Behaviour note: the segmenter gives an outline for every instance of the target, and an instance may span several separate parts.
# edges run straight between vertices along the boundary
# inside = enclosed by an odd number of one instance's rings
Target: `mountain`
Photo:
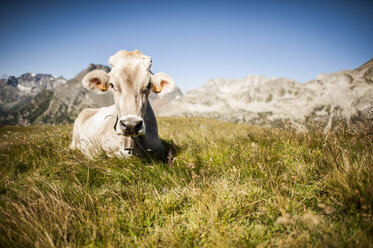
[[[162,97],[152,93],[149,98],[155,112],[158,116],[179,116],[190,115],[201,116],[236,122],[243,122],[257,125],[275,127],[291,127],[301,130],[313,128],[324,131],[328,131],[339,123],[364,125],[373,121],[373,59],[354,70],[346,70],[329,74],[322,73],[315,79],[303,84],[287,78],[268,78],[256,75],[250,75],[242,79],[227,79],[221,78],[211,79],[202,87],[191,91],[183,95],[179,88]],[[91,64],[74,78],[69,81],[46,74],[33,74],[27,73],[18,78],[10,77],[0,81],[0,125],[20,125],[72,123],[83,108],[107,106],[113,104],[111,93],[98,95],[82,87],[81,80],[90,71],[100,69],[109,72],[110,68],[106,66]]]
[[[44,74],[33,74],[27,73],[18,78],[12,77],[0,81],[1,98],[0,107],[0,125],[20,125],[43,124],[62,124],[73,123],[75,119],[81,110],[88,107],[96,108],[106,106],[113,104],[113,100],[110,93],[104,94],[96,94],[84,88],[81,84],[83,77],[92,70],[100,69],[109,72],[110,68],[103,65],[90,64],[88,67],[79,73],[72,79],[67,81],[62,78],[54,78],[53,76]],[[182,95],[180,89],[176,87],[175,90],[161,97],[152,93],[149,98],[154,110],[157,112],[157,109],[163,106],[175,98]]]
[[[373,117],[373,58],[365,64],[354,70],[346,70],[329,74],[321,74],[315,79],[303,84],[297,82],[291,79],[281,78],[267,78],[263,76],[251,75],[243,79],[211,79],[201,88],[195,89],[169,103],[166,108],[161,108],[157,114],[161,116],[178,116],[189,115],[209,117],[228,121],[245,122],[257,125],[276,127],[285,127],[290,126],[300,130],[315,128],[327,131],[342,121],[346,123],[372,121]]]
[[[67,82],[63,77],[56,77],[49,74],[38,74],[26,73],[17,78],[11,75],[8,79],[0,79],[0,106],[7,108],[6,107],[16,104],[19,99],[30,96],[34,96],[44,90],[53,90],[59,86]]]
[[[60,86],[64,85],[67,81],[62,77],[56,77],[49,74],[36,74],[26,73],[17,78],[13,76],[6,79],[0,80],[0,124],[18,125],[28,125],[34,122],[37,117],[42,113],[54,90]]]

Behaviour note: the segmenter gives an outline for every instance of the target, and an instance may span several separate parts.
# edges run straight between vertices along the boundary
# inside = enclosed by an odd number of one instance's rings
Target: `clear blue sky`
[[[49,73],[70,79],[91,63],[107,64],[109,56],[122,49],[130,50],[138,49],[153,58],[152,72],[165,72],[172,76],[184,92],[202,85],[211,77],[242,78],[250,74],[292,78],[300,82],[304,82],[314,78],[321,72],[329,73],[345,69],[354,69],[373,57],[373,1],[233,1],[55,1],[20,1],[14,0],[7,3],[2,1],[0,5],[0,75],[13,75],[18,76],[26,72]]]

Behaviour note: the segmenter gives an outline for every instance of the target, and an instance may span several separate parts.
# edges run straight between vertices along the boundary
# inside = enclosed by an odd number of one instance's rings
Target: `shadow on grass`
[[[180,148],[172,141],[174,140],[169,140],[161,139],[161,142],[164,148],[156,151],[148,151],[142,150],[142,152],[140,153],[135,154],[135,156],[141,159],[145,162],[150,162],[148,163],[154,162],[167,163],[172,164],[173,162],[173,158],[177,155],[180,150]]]

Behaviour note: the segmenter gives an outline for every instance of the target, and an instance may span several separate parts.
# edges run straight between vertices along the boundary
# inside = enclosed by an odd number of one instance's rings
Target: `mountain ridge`
[[[373,120],[373,59],[370,60],[353,70],[345,70],[332,73],[321,73],[316,78],[305,83],[299,83],[292,79],[272,77],[268,78],[261,75],[249,75],[244,78],[238,79],[211,78],[202,87],[191,90],[184,95],[177,86],[174,91],[162,97],[151,93],[149,100],[158,116],[174,116],[193,115],[214,118],[226,121],[241,122],[270,127],[292,127],[302,131],[313,127],[327,132],[340,122],[349,123],[356,120],[364,122]],[[81,80],[90,71],[100,69],[109,72],[110,68],[103,65],[90,64],[87,68],[78,73],[75,77],[67,81],[62,78],[56,78],[48,74],[38,74],[26,73],[18,78],[12,77],[0,81],[0,87],[8,90],[2,90],[3,102],[0,102],[0,124],[23,125],[72,123],[83,108],[90,107],[101,107],[113,104],[112,96],[108,94],[95,94],[81,86]],[[60,82],[54,86],[47,82],[41,83],[42,87],[37,88],[36,78],[34,83],[29,81],[37,75],[40,81],[53,79]],[[9,89],[13,89],[16,94],[12,95]]]
[[[269,78],[259,75],[250,75],[241,79],[228,79],[220,78],[208,80],[202,87],[191,90],[181,98],[169,103],[167,109],[160,109],[158,115],[163,116],[176,116],[191,115],[215,118],[226,121],[243,122],[258,125],[274,127],[290,126],[299,130],[320,127],[326,132],[342,121],[349,123],[358,118],[368,120],[373,117],[371,111],[365,111],[372,106],[373,92],[372,82],[373,76],[373,58],[366,63],[354,70],[345,70],[333,73],[322,73],[314,79],[304,83],[299,83],[292,79],[282,78]]]

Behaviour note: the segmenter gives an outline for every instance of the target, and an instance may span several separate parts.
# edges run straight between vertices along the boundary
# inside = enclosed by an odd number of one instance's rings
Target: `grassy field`
[[[72,126],[0,127],[0,247],[7,247],[338,247],[373,247],[373,134],[364,132],[356,133],[342,129],[337,132],[325,134],[315,132],[303,133],[221,122],[214,120],[195,118],[162,118],[158,120],[161,138],[173,145],[175,151],[172,163],[163,163],[148,159],[133,158],[125,160],[102,157],[92,160],[86,159],[81,153],[67,149],[71,141]]]

